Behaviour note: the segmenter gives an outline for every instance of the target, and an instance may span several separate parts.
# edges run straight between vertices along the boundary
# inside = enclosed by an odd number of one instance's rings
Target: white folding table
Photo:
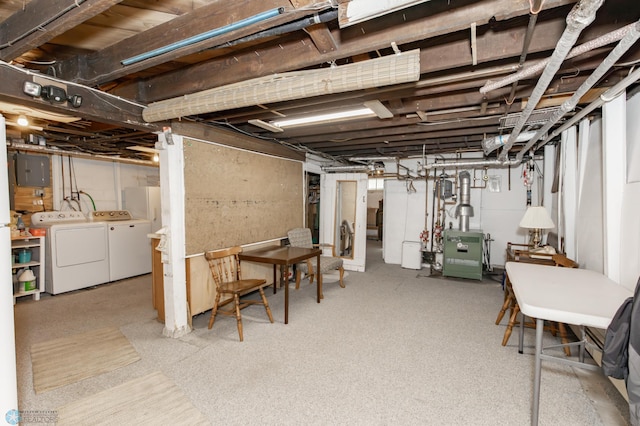
[[[584,327],[607,328],[614,314],[627,297],[633,296],[632,291],[616,283],[600,273],[584,269],[568,268],[513,262],[507,262],[506,269],[522,314],[536,319],[535,367],[531,424],[538,425],[541,369],[541,360],[550,360],[582,368],[599,369],[596,365],[583,363],[585,344]],[[580,346],[580,362],[543,354],[542,339],[545,320],[581,326],[582,333],[582,341],[569,344]],[[520,353],[522,351],[524,328],[521,326],[520,339]],[[525,323],[523,318],[521,324]]]

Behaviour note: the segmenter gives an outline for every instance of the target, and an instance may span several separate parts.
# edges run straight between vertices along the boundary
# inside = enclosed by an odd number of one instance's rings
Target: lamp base
[[[541,231],[538,227],[534,229],[530,229],[529,232],[529,245],[530,249],[536,249],[540,247],[541,245],[542,238],[541,237]]]

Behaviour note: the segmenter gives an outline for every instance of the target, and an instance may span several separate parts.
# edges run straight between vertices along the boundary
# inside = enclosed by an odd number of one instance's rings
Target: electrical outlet
[[[42,189],[35,189],[34,192],[34,196],[38,196],[40,197],[44,196],[44,190]]]
[[[36,200],[36,204],[39,205],[43,205],[43,200]]]

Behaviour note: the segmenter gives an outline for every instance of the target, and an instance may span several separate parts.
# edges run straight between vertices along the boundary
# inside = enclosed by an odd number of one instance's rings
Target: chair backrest
[[[231,248],[205,252],[205,258],[208,262],[210,270],[216,285],[219,288],[222,283],[239,280],[241,280],[241,272],[238,254],[242,252],[242,247],[233,247]]]
[[[290,230],[287,234],[291,247],[313,248],[312,234],[309,228],[295,228]]]

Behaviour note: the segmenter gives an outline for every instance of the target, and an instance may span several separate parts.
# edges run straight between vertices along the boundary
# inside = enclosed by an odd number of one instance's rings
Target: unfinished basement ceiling
[[[577,2],[568,0],[472,0],[388,1],[390,9],[347,23],[349,1],[261,0],[227,1],[201,0],[30,0],[0,1],[0,72],[3,84],[0,88],[0,101],[80,118],[67,123],[51,117],[33,117],[33,127],[21,133],[43,136],[49,146],[103,155],[148,159],[149,152],[129,149],[133,146],[152,148],[162,127],[194,123],[236,133],[240,139],[250,135],[282,149],[316,153],[335,158],[392,156],[399,158],[427,154],[482,151],[481,140],[494,136],[509,135],[529,104],[542,71],[482,94],[480,88],[551,57],[567,26],[567,17]],[[268,103],[255,99],[247,106],[211,110],[151,123],[144,121],[143,112],[148,105],[250,80],[361,63],[419,49],[419,80]],[[547,113],[572,96],[617,45],[618,36],[564,60],[543,89],[530,120],[522,123],[522,131],[536,131],[554,114]],[[607,0],[598,8],[594,22],[578,33],[574,49],[639,21],[640,3],[636,0]],[[393,114],[389,119],[376,116],[271,131],[249,123],[271,123],[279,119],[359,107],[372,102]],[[557,122],[554,128],[627,76],[640,59],[640,47],[635,42],[580,99],[574,110]],[[23,81],[37,79],[37,74],[58,78],[69,94],[81,94],[84,103],[78,108],[30,97],[21,92]],[[0,105],[0,109],[10,122],[17,120],[17,113]],[[274,9],[278,12],[261,21],[253,18]],[[351,6],[362,9],[363,0],[353,0]],[[514,153],[523,146],[520,142],[513,146]],[[19,128],[10,126],[10,135]],[[497,151],[487,155],[496,159]]]

